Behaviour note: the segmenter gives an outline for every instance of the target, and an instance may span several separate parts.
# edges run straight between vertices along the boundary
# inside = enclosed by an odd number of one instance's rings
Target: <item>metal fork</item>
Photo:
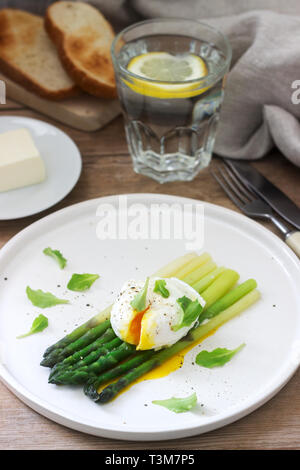
[[[300,257],[300,232],[292,230],[285,225],[277,216],[275,216],[270,206],[240,180],[224,162],[220,161],[218,162],[220,163],[210,170],[212,175],[220,185],[228,196],[243,213],[252,218],[257,218],[266,219],[272,222],[279,230],[283,234],[285,242],[290,246],[296,254]]]

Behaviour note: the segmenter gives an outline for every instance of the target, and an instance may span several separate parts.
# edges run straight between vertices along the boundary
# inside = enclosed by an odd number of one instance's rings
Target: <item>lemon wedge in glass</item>
[[[150,52],[133,57],[126,68],[130,72],[142,78],[131,78],[131,80],[126,80],[126,84],[135,92],[148,96],[158,98],[185,98],[198,95],[204,92],[208,87],[201,89],[199,81],[185,84],[180,82],[203,79],[208,73],[207,67],[203,59],[196,55],[192,54],[184,54],[175,56],[165,52]]]

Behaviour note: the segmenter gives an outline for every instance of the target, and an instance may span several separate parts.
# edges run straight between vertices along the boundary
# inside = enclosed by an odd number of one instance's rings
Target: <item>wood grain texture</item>
[[[25,405],[8,390],[4,385],[0,384],[0,449],[145,449],[151,450],[176,449],[300,449],[300,394],[300,372],[298,371],[284,388],[266,404],[248,416],[224,428],[194,437],[170,441],[141,443],[111,440],[83,434],[57,424],[38,414]],[[0,221],[0,246],[7,242],[12,236],[33,222],[56,210],[87,199],[113,194],[150,192],[170,194],[199,199],[237,210],[212,178],[207,168],[192,183],[172,183],[161,185],[147,178],[133,172],[126,145],[122,119],[117,118],[100,131],[89,133],[73,130],[25,108],[21,108],[10,101],[10,106],[0,106],[0,116],[6,114],[39,118],[56,125],[72,137],[78,145],[83,155],[83,169],[79,182],[70,194],[61,202],[44,213],[14,221]],[[273,151],[265,158],[253,164],[300,206],[300,169],[296,168],[280,155],[277,151]],[[276,233],[276,229],[267,224],[263,224]]]

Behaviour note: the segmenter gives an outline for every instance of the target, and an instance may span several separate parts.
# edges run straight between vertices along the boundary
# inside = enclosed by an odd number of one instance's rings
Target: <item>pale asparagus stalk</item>
[[[212,284],[216,278],[220,276],[225,270],[227,268],[223,267],[219,267],[214,270],[195,283],[192,287],[200,293],[200,294]]]
[[[239,278],[239,274],[235,271],[230,269],[225,269],[223,273],[215,279],[213,283],[209,287],[203,291],[201,295],[206,302],[203,311],[209,307],[215,302],[226,294],[237,282]]]
[[[195,257],[189,262],[185,265],[180,268],[176,273],[175,277],[182,279],[184,278],[192,272],[193,272],[206,263],[206,262],[211,261],[211,257],[208,253],[204,253],[199,256]]]
[[[217,267],[214,261],[210,260],[204,264],[200,266],[194,271],[193,271],[181,279],[185,282],[193,287],[197,282],[209,273],[216,269]]]

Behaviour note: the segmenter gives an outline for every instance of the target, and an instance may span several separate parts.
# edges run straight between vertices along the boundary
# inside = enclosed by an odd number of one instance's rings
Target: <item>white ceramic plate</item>
[[[300,263],[294,254],[280,239],[257,223],[241,215],[218,206],[205,203],[204,249],[211,253],[218,265],[231,266],[241,274],[241,281],[255,276],[262,294],[261,300],[246,311],[226,324],[188,353],[182,368],[162,379],[140,382],[108,405],[97,405],[83,395],[81,387],[56,386],[47,384],[49,369],[38,366],[43,353],[48,346],[111,303],[123,282],[129,278],[142,278],[184,253],[186,240],[99,240],[96,236],[96,228],[99,221],[96,210],[100,203],[118,204],[117,195],[78,204],[59,211],[44,218],[25,229],[8,242],[0,254],[0,336],[2,355],[0,374],[3,382],[22,400],[38,412],[59,423],[90,434],[129,440],[161,440],[194,435],[215,429],[239,419],[265,403],[288,381],[299,365],[300,337]],[[71,305],[61,305],[42,311],[49,319],[49,327],[41,333],[19,340],[15,337],[28,330],[33,320],[41,310],[33,307],[24,294],[27,285],[49,291],[61,297],[70,299]],[[199,350],[220,347],[234,348],[245,341],[246,347],[225,366],[208,370],[191,364]],[[191,412],[176,414],[152,404],[152,400],[188,395],[195,390],[200,404]],[[99,273],[101,276],[86,293],[67,292],[66,284],[73,272]],[[149,208],[152,203],[183,204],[193,200],[161,195],[130,195],[128,201],[132,203],[141,203]],[[43,255],[42,250],[48,246],[61,250],[69,262],[64,271],[60,270],[52,259]]]
[[[11,116],[0,116],[0,132],[22,128],[27,128],[31,134],[35,143],[46,166],[47,177],[44,182],[26,187],[0,193],[0,220],[5,220],[21,218],[35,214],[47,209],[60,201],[73,189],[79,178],[81,171],[81,158],[80,153],[76,145],[65,133],[54,126],[42,121],[25,117]]]

